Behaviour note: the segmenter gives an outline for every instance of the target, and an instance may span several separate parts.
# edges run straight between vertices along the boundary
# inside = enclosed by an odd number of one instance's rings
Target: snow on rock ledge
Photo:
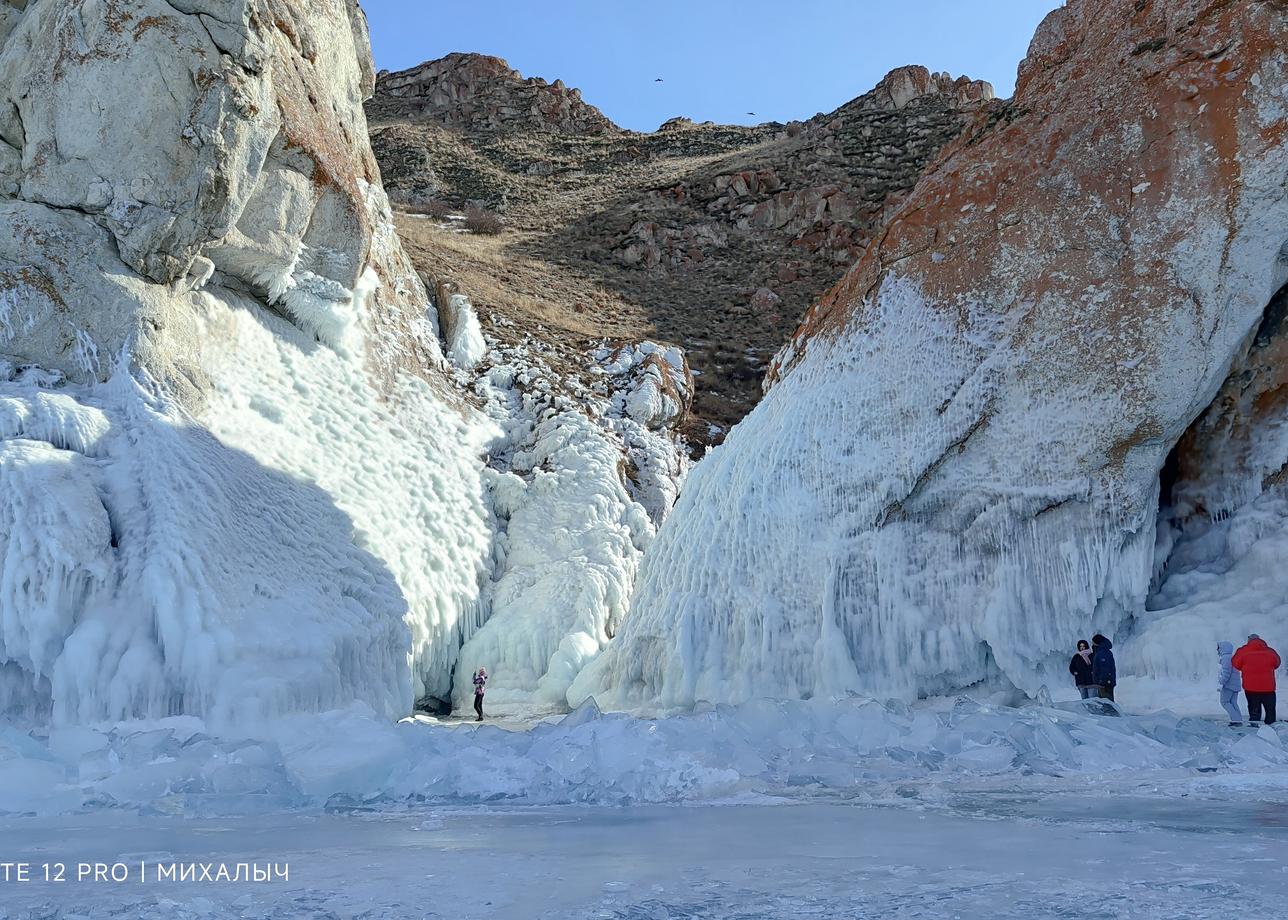
[[[771,695],[807,696],[852,690],[917,695],[1001,679],[1031,691],[1062,674],[1073,641],[1094,631],[1129,631],[1143,608],[1153,572],[1159,472],[1171,447],[1212,400],[1283,279],[1280,257],[1288,235],[1288,17],[1281,2],[1074,0],[1047,16],[1022,66],[1015,98],[997,114],[983,115],[928,173],[865,256],[809,316],[775,365],[767,397],[700,466],[644,563],[631,611],[616,642],[573,684],[571,701],[594,695],[601,705],[679,705]]]
[[[493,533],[480,456],[498,428],[447,393],[436,316],[395,235],[368,140],[361,106],[374,84],[364,17],[353,0],[76,0],[5,6],[0,36],[0,714],[62,723],[191,713],[221,723],[361,702],[383,717],[403,716],[418,695],[448,695],[456,651],[480,624]]]

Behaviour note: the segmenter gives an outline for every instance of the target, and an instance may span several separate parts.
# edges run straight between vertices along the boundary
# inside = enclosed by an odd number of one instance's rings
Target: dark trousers
[[[1114,701],[1114,689],[1113,685],[1100,685],[1098,688],[1099,698]]]
[[[483,694],[476,694],[474,698],[474,708],[480,721],[483,717]]]
[[[1275,691],[1265,692],[1259,692],[1245,691],[1250,721],[1263,721],[1262,714],[1264,708],[1264,723],[1269,724],[1276,722],[1276,695]]]

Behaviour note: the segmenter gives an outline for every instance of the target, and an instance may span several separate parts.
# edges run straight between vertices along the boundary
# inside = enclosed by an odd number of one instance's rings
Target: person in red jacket
[[[1232,660],[1233,667],[1241,672],[1250,721],[1261,721],[1263,707],[1265,712],[1265,724],[1273,724],[1276,720],[1276,696],[1275,671],[1281,666],[1281,657],[1255,633],[1248,636],[1248,642],[1234,653]]]

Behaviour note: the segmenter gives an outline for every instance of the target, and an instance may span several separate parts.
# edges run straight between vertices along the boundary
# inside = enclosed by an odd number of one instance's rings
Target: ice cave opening
[[[1288,621],[1288,499],[1288,325],[1288,244],[1280,251],[1275,277],[1277,287],[1260,320],[1232,361],[1228,374],[1213,399],[1179,438],[1161,467],[1153,578],[1143,610],[1128,623],[1120,666],[1152,700],[1181,706],[1205,693],[1216,641],[1242,642],[1250,632],[1276,636]]]

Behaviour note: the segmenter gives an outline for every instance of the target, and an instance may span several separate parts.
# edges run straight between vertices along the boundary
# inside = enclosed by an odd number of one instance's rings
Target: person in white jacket
[[[1221,704],[1229,716],[1231,725],[1241,724],[1242,714],[1238,705],[1238,697],[1242,688],[1241,673],[1232,666],[1232,659],[1234,648],[1232,643],[1223,641],[1217,645],[1219,665],[1219,687]]]

